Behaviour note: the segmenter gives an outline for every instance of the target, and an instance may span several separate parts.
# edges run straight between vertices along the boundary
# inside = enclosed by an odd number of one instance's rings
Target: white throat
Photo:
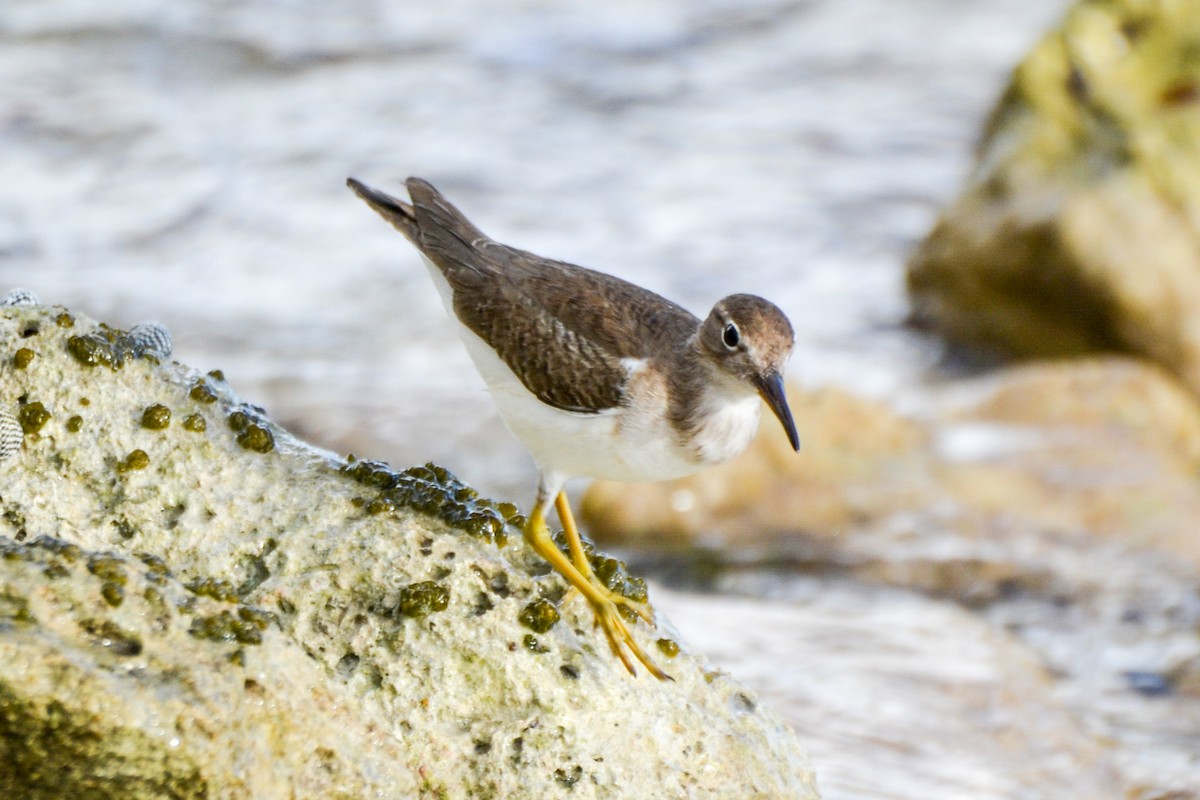
[[[707,464],[718,464],[731,460],[743,451],[756,434],[760,422],[763,403],[757,392],[752,388],[742,383],[733,381],[723,375],[705,384],[703,398],[697,409],[701,416],[702,422],[694,428],[692,445],[700,459]]]

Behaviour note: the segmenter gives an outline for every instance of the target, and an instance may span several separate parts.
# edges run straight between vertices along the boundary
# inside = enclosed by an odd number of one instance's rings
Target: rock
[[[363,713],[349,683],[329,677],[318,662],[287,641],[268,611],[234,601],[211,599],[188,589],[155,557],[138,558],[80,548],[61,539],[41,536],[26,545],[0,540],[0,758],[0,796],[16,798],[104,798],[305,797],[348,798],[367,796],[385,787],[396,796],[417,796],[420,781],[402,767],[404,754],[380,715]]]
[[[675,682],[629,677],[593,629],[587,608],[567,604],[561,623],[536,637],[517,621],[526,605],[543,596],[558,598],[565,586],[544,571],[520,540],[515,508],[480,498],[438,467],[395,472],[378,463],[339,459],[303,444],[236,397],[222,378],[161,361],[147,341],[48,306],[0,308],[0,353],[35,352],[23,370],[6,367],[0,402],[23,421],[24,447],[0,465],[0,762],[0,796],[33,798],[284,797],[816,797],[813,774],[791,731],[733,681],[687,653],[663,661]],[[642,645],[660,653],[645,625],[638,627]]]
[[[1045,37],[1017,68],[986,129],[967,188],[911,258],[908,276],[914,319],[956,341],[1026,356],[1069,356],[1101,350],[1143,354],[1179,376],[1193,391],[1200,392],[1200,203],[1200,62],[1191,55],[1200,44],[1200,5],[1122,0],[1115,2],[1077,1],[1059,28]]]

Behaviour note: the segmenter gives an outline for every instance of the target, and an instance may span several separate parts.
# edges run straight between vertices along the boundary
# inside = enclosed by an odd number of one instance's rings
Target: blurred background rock
[[[1200,6],[1163,0],[1078,3],[1037,0],[955,0],[557,4],[230,3],[213,0],[92,4],[61,0],[8,0],[0,9],[0,280],[121,326],[157,318],[174,334],[176,357],[203,369],[222,368],[238,392],[297,433],[328,448],[406,465],[435,459],[490,494],[529,503],[536,472],[499,421],[415,254],[344,190],[349,173],[387,189],[412,173],[433,180],[487,232],[511,244],[627,277],[703,313],[718,296],[744,290],[774,298],[797,326],[793,403],[805,450],[785,455],[769,425],[751,456],[683,483],[641,488],[596,484],[582,504],[592,531],[658,577],[657,604],[692,645],[754,687],[792,722],[812,753],[826,798],[1200,798],[1200,588],[1196,304],[1200,300],[1196,219]],[[1006,367],[1010,355],[1073,357]]]

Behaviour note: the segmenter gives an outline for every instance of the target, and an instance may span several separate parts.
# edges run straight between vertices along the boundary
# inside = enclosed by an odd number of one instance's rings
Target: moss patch
[[[401,590],[400,601],[398,611],[403,616],[413,618],[422,618],[436,612],[444,611],[449,605],[450,595],[449,590],[434,581],[424,581],[408,585]]]
[[[560,620],[560,614],[554,604],[540,597],[526,605],[518,615],[518,620],[522,625],[539,634],[543,634],[549,631]]]
[[[67,349],[71,356],[80,364],[89,367],[105,366],[115,371],[121,369],[127,361],[148,355],[144,342],[130,336],[127,332],[102,325],[98,330],[87,334],[72,336],[67,340]]]
[[[235,411],[228,416],[229,427],[237,433],[236,442],[245,449],[261,453],[266,453],[274,450],[275,442],[272,433],[251,416],[242,411]]]
[[[35,357],[35,352],[27,348],[20,348],[15,352],[12,362],[15,369],[22,370],[26,369]]]
[[[339,471],[354,481],[376,492],[375,496],[364,502],[367,513],[390,513],[402,508],[411,509],[440,518],[452,527],[502,546],[507,542],[506,525],[523,526],[524,520],[511,503],[496,503],[481,496],[442,467],[428,464],[397,472],[384,462],[357,459],[352,454]]]
[[[151,430],[164,430],[169,426],[171,417],[170,409],[164,405],[160,404],[153,404],[145,409],[142,414],[141,423],[142,427]]]
[[[262,643],[262,633],[273,618],[268,612],[242,605],[236,612],[225,610],[213,615],[196,617],[189,628],[189,634],[197,638],[213,641],[236,643],[246,645],[257,645]]]
[[[26,435],[35,434],[39,432],[48,420],[52,418],[51,412],[47,410],[41,402],[35,402],[22,405],[18,412],[18,419],[23,430]]]
[[[122,473],[130,471],[142,470],[149,466],[150,462],[149,456],[142,449],[136,449],[131,452],[122,460],[117,463],[116,467],[118,472]]]

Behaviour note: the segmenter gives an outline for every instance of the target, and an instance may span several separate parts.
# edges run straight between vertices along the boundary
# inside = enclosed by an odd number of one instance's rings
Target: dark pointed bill
[[[800,442],[785,395],[783,379],[779,373],[771,372],[757,377],[755,383],[761,396],[779,420],[787,434],[789,442],[795,451],[800,451]]]

